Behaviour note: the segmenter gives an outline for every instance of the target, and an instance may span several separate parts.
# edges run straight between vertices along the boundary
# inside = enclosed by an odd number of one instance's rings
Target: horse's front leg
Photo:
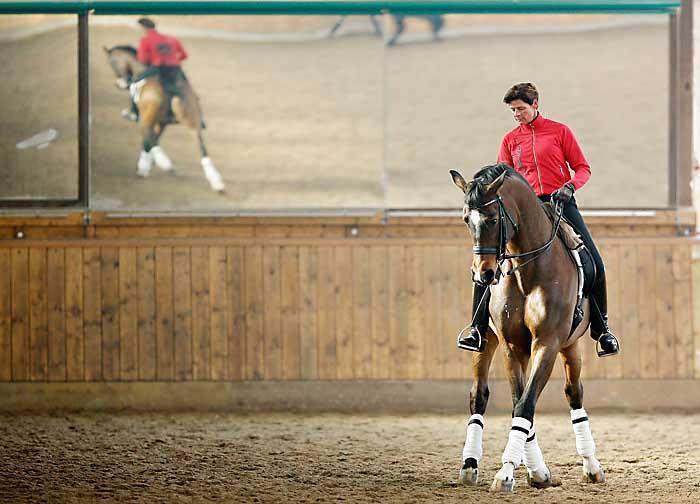
[[[602,484],[605,480],[605,475],[602,466],[595,456],[595,443],[592,436],[588,416],[582,404],[583,396],[583,389],[580,379],[582,360],[578,341],[561,352],[564,362],[566,380],[565,393],[571,409],[571,418],[576,440],[577,453],[583,458],[583,465],[584,481]]]
[[[513,491],[515,481],[514,477],[515,469],[519,467],[525,456],[526,443],[534,433],[533,424],[536,403],[551,374],[556,358],[557,352],[553,348],[539,344],[535,341],[532,356],[533,361],[530,376],[521,396],[516,402],[513,412],[512,425],[507,444],[502,456],[502,467],[495,476],[491,489],[495,491],[509,492]],[[549,478],[549,472],[545,465],[546,474]],[[534,442],[536,438],[532,438],[531,442]],[[536,455],[533,450],[532,456]]]
[[[474,353],[472,359],[473,384],[470,393],[470,409],[471,415],[467,423],[466,437],[462,457],[462,466],[459,476],[460,483],[467,485],[476,485],[478,481],[478,466],[483,454],[482,444],[484,424],[484,416],[489,398],[488,375],[494,354],[498,346],[498,337],[490,330],[487,336],[487,349],[482,353]]]

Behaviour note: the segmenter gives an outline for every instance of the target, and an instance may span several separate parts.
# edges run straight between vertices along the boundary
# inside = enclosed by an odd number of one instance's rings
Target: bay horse
[[[203,135],[202,112],[198,97],[187,81],[182,84],[182,97],[176,95],[170,100],[156,72],[140,80],[139,78],[147,69],[136,57],[137,52],[134,47],[126,45],[118,45],[110,48],[103,48],[108,58],[109,63],[117,79],[115,84],[121,89],[127,89],[134,86],[135,99],[139,112],[139,122],[142,138],[142,149],[137,165],[137,175],[143,177],[148,176],[154,163],[164,171],[173,174],[175,173],[173,163],[159,145],[159,141],[168,124],[172,122],[169,116],[171,109],[176,120],[192,130],[198,142],[201,156],[201,163],[205,176],[213,191],[222,192],[226,189],[221,176],[208,154]]]
[[[580,378],[582,361],[579,339],[589,326],[590,316],[588,300],[583,298],[583,321],[572,331],[572,318],[578,299],[578,271],[565,246],[557,237],[553,225],[528,182],[512,168],[503,163],[484,167],[468,183],[458,171],[450,170],[453,181],[464,193],[463,218],[473,239],[474,253],[471,267],[473,280],[490,285],[491,297],[489,306],[490,320],[486,351],[473,354],[472,369],[474,380],[470,393],[470,412],[459,480],[462,484],[475,485],[478,481],[485,413],[489,397],[488,374],[495,351],[501,344],[513,402],[512,425],[502,459],[502,466],[494,478],[491,491],[513,492],[515,480],[514,471],[524,461],[530,486],[544,488],[562,483],[549,471],[538,444],[534,423],[536,403],[550,376],[558,353],[562,358],[565,371],[565,395],[570,407],[577,452],[583,459],[584,478],[589,482],[600,483],[606,481],[603,468],[595,456],[595,447],[587,414],[583,407],[583,391]],[[528,363],[532,367],[526,380]]]

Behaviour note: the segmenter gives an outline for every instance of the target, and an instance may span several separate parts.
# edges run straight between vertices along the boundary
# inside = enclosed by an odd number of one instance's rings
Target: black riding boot
[[[596,281],[591,292],[591,337],[598,342],[598,346],[597,353],[599,357],[605,357],[615,355],[619,352],[619,344],[617,338],[610,331],[608,327],[606,283],[604,272]]]
[[[488,285],[474,283],[473,297],[472,324],[464,328],[460,333],[458,337],[457,344],[458,348],[476,352],[482,352],[486,349],[489,314],[488,308],[491,293]]]

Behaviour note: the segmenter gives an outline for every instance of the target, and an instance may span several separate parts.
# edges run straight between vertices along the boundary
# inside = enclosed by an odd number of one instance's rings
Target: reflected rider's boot
[[[486,349],[487,343],[487,335],[489,315],[488,309],[490,297],[490,290],[488,285],[474,283],[473,297],[472,324],[464,328],[458,336],[457,343],[458,348],[475,352],[482,352]]]
[[[603,274],[594,285],[591,295],[592,306],[591,315],[591,336],[597,343],[597,355],[600,357],[606,357],[618,354],[620,349],[618,340],[610,330],[608,326],[606,283],[605,275]]]

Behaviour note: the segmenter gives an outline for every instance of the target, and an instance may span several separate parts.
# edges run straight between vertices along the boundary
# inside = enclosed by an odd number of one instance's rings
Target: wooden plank
[[[673,249],[673,306],[674,324],[676,337],[675,348],[677,378],[682,379],[693,378],[694,373],[693,366],[694,357],[693,332],[692,277],[691,249],[690,245],[675,245]]]
[[[472,261],[471,246],[462,246],[458,247],[458,253],[459,259],[458,266],[462,267],[454,271],[457,287],[457,299],[459,311],[459,330],[471,321],[471,309],[473,293],[473,282],[471,278],[470,266]],[[457,332],[448,335],[444,338],[447,348],[448,355],[456,360],[456,370],[460,379],[472,379],[472,360],[475,355],[471,352],[461,350],[456,347]],[[496,360],[495,373],[491,373],[495,379],[503,368]]]
[[[246,308],[245,339],[246,358],[245,363],[245,379],[254,380],[261,380],[264,376],[264,352],[265,348],[263,326],[263,270],[262,247],[252,246],[245,249],[245,304]]]
[[[391,246],[388,251],[389,259],[389,324],[390,346],[390,379],[408,379],[409,375],[408,328],[408,303],[406,271],[406,249],[401,246]]]
[[[389,315],[389,269],[388,248],[384,246],[372,246],[370,250],[370,274],[372,307],[371,311],[372,377],[376,379],[385,379],[390,377]]]
[[[620,254],[620,246],[616,245],[606,245],[603,257],[605,262],[607,285],[609,324],[611,330],[620,340],[623,323],[623,314],[622,309],[621,294],[623,287],[621,275]],[[617,357],[601,359],[604,371],[604,376],[609,379],[621,379],[623,376],[623,361],[622,357],[618,355]]]
[[[319,379],[335,379],[337,375],[337,347],[335,318],[336,312],[335,279],[335,271],[334,248],[327,246],[319,246],[318,251],[318,310],[317,314],[318,332],[318,371]]]
[[[47,291],[48,313],[48,380],[53,381],[66,381],[66,342],[65,319],[65,250],[61,248],[50,248],[47,252]],[[0,254],[0,270],[2,267],[2,260]],[[2,331],[0,326],[0,336]],[[0,298],[0,307],[2,300]]]
[[[281,282],[281,330],[283,354],[282,378],[288,380],[297,380],[301,378],[300,330],[299,319],[300,302],[299,267],[299,247],[281,247],[280,252]]]
[[[425,316],[424,323],[426,328],[424,353],[425,379],[442,379],[444,375],[444,365],[443,348],[445,337],[441,330],[441,274],[440,247],[436,246],[423,247],[423,261]]]
[[[445,349],[445,361],[444,378],[449,379],[458,379],[462,376],[460,351],[456,348],[455,343],[457,335],[467,321],[463,320],[462,310],[464,301],[458,298],[458,282],[457,275],[463,275],[463,261],[459,254],[460,250],[457,246],[442,246],[440,252],[441,256],[442,284],[442,330],[443,340],[446,344]]]
[[[620,294],[621,304],[620,309],[621,321],[620,338],[621,350],[620,355],[623,371],[623,379],[635,379],[641,376],[641,353],[638,301],[639,297],[638,286],[638,275],[637,248],[632,246],[621,247],[620,258]]]
[[[656,306],[655,300],[657,296],[654,249],[654,245],[639,245],[637,249],[638,269],[638,296],[639,318],[640,361],[641,367],[640,374],[641,378],[658,378],[657,367]]]
[[[300,379],[311,380],[318,378],[318,327],[317,323],[318,279],[318,256],[316,247],[299,247],[299,294],[300,298],[299,327],[300,349]]]
[[[353,307],[353,365],[356,379],[370,379],[372,375],[372,351],[371,328],[371,305],[372,301],[371,294],[370,267],[370,248],[365,246],[352,247]]]
[[[280,247],[263,247],[263,269],[264,275],[263,279],[264,297],[263,323],[264,331],[264,379],[282,379],[282,361],[283,353],[281,333],[281,301],[280,290],[281,286],[280,271]]]
[[[120,304],[119,308],[120,380],[125,381],[133,381],[138,379],[138,351],[139,347],[138,340],[139,331],[138,320],[139,298],[137,272],[137,252],[135,247],[121,247],[119,251],[119,292]]]
[[[227,361],[228,349],[228,324],[227,315],[228,311],[227,288],[226,284],[227,278],[227,256],[225,247],[211,247],[209,251],[210,285],[210,324],[211,346],[211,364],[210,379],[215,380],[226,380],[228,376],[228,365]]]
[[[85,381],[98,381],[103,379],[102,370],[102,349],[101,276],[101,262],[100,249],[96,247],[84,248],[83,256],[84,334]]]
[[[47,290],[47,248],[29,248],[30,316],[30,381],[46,381],[48,377],[48,315]]]
[[[102,371],[104,380],[120,380],[120,327],[119,258],[119,249],[111,247],[106,247],[101,250],[101,270],[102,304],[101,314],[102,322]]]
[[[66,318],[65,322],[66,334],[66,373],[68,381],[82,381],[84,377],[84,345],[83,308],[83,250],[79,248],[66,248],[65,253],[65,284]]]
[[[11,297],[12,315],[11,319],[12,339],[12,381],[25,381],[29,379],[29,291],[29,250],[25,248],[12,249],[11,260]]]
[[[692,302],[693,324],[693,339],[695,351],[694,354],[694,378],[700,378],[700,246],[692,246],[692,259],[691,263],[692,275]]]
[[[157,376],[156,370],[157,366],[156,352],[157,351],[155,321],[156,317],[155,301],[155,253],[153,247],[138,247],[137,252],[138,321],[138,374],[139,380],[150,381],[156,380]]]
[[[175,379],[175,371],[174,316],[174,307],[173,294],[174,286],[173,251],[172,247],[155,247],[155,289],[156,311],[156,376],[159,381],[171,381]]]
[[[227,291],[230,314],[228,321],[228,377],[232,380],[244,380],[245,346],[245,272],[244,249],[240,247],[228,247],[227,252]]]
[[[656,298],[656,332],[658,377],[667,379],[676,378],[675,337],[675,329],[673,313],[673,257],[671,245],[656,245],[655,255],[656,267],[655,271],[657,291]]]
[[[210,315],[209,252],[208,247],[192,247],[191,251],[192,299],[193,343],[193,380],[207,380],[211,379],[210,372]]]
[[[428,328],[425,324],[425,314],[426,310],[425,301],[424,276],[424,246],[407,246],[405,250],[405,261],[406,269],[405,273],[407,292],[407,321],[406,346],[407,352],[406,371],[408,379],[417,380],[425,378],[425,344]]]
[[[12,380],[12,317],[11,290],[12,286],[11,275],[11,256],[10,249],[2,248],[0,251],[0,381],[7,382]]]
[[[353,334],[353,290],[352,249],[348,246],[343,247],[335,247],[334,253],[335,257],[335,282],[336,304],[336,345],[337,379],[354,379]]]
[[[173,325],[174,337],[174,375],[176,380],[183,381],[193,380],[192,321],[192,295],[191,272],[191,259],[189,247],[174,247],[173,252],[173,306],[174,320]]]

